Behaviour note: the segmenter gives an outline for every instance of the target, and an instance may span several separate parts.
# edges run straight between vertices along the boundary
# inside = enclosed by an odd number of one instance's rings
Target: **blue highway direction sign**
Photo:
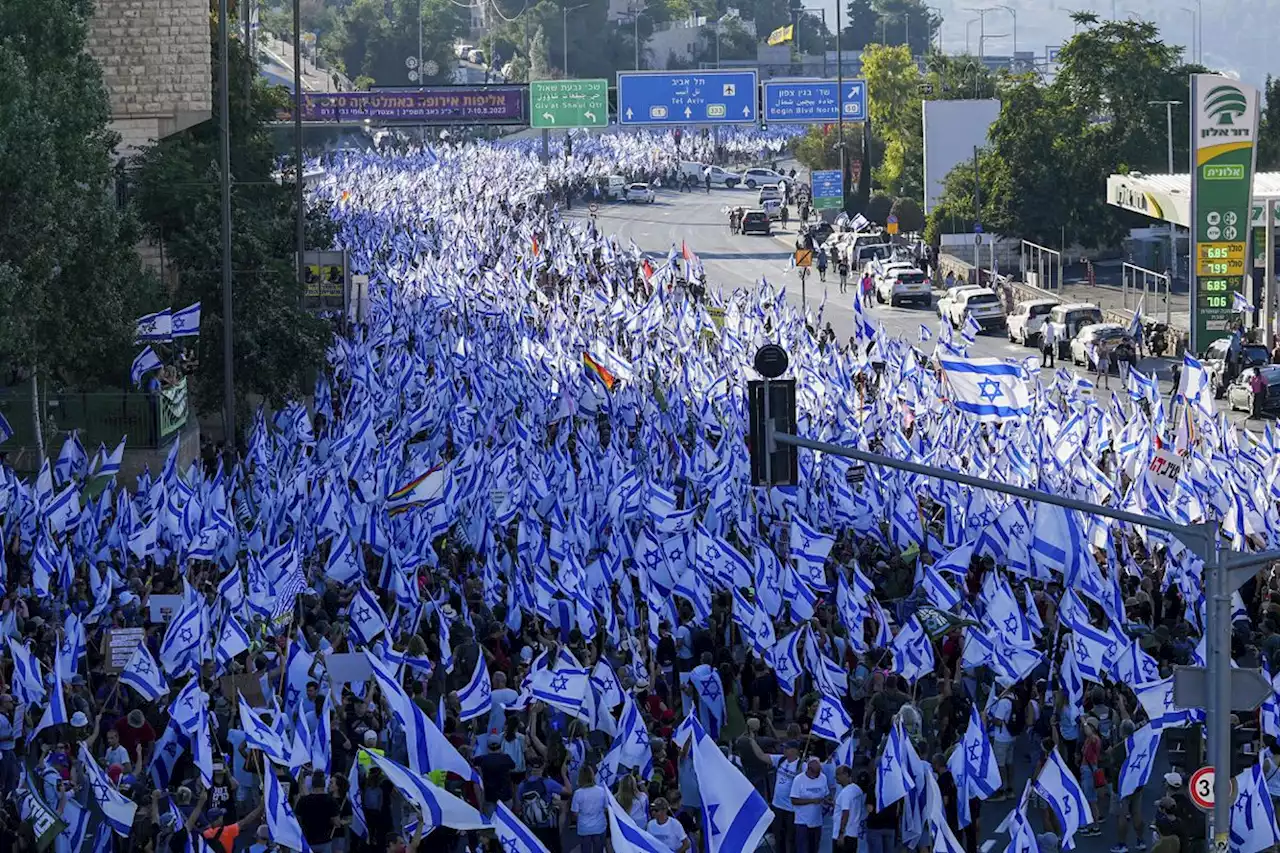
[[[763,117],[765,122],[776,123],[812,123],[835,122],[839,117],[837,102],[837,81],[814,81],[766,82],[763,86]],[[850,121],[863,121],[867,114],[866,84],[864,80],[856,79],[843,81],[843,119]]]
[[[816,209],[832,209],[841,207],[843,202],[843,190],[840,170],[823,170],[811,172],[811,181],[813,202]]]
[[[620,125],[747,124],[757,122],[757,72],[749,71],[645,72],[618,72],[618,121]]]

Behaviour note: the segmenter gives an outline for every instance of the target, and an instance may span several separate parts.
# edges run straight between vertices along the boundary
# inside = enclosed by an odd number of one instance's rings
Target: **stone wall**
[[[212,86],[209,0],[96,0],[96,11],[90,26],[89,51],[101,65],[111,104],[113,127],[122,137],[118,153],[124,157],[144,145],[212,117]]]

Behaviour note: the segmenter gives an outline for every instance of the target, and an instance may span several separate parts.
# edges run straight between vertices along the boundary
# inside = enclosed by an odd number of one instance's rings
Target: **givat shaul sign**
[[[1192,302],[1192,350],[1199,353],[1214,340],[1229,334],[1237,318],[1232,308],[1232,292],[1247,292],[1244,279],[1252,219],[1252,185],[1259,112],[1258,89],[1218,75],[1191,75],[1192,114],[1191,135],[1194,168],[1191,177],[1191,231],[1194,243],[1195,275]]]

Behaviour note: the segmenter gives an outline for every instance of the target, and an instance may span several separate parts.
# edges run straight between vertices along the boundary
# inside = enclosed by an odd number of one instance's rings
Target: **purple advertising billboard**
[[[504,85],[432,87],[421,89],[393,91],[359,91],[303,94],[302,119],[306,122],[360,122],[367,119],[373,122],[434,125],[453,124],[523,124],[527,122],[526,113],[527,87]]]

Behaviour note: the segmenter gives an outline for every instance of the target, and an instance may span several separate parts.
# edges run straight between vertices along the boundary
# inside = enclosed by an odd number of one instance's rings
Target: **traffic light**
[[[782,380],[778,378],[787,370],[788,360],[785,350],[774,344],[767,344],[756,353],[753,367],[766,379],[749,381],[748,386],[749,429],[748,436],[752,484],[759,486],[790,486],[798,483],[798,452],[793,445],[780,444],[772,440],[774,432],[796,434],[796,387],[794,379]],[[772,423],[772,431],[767,427]]]

